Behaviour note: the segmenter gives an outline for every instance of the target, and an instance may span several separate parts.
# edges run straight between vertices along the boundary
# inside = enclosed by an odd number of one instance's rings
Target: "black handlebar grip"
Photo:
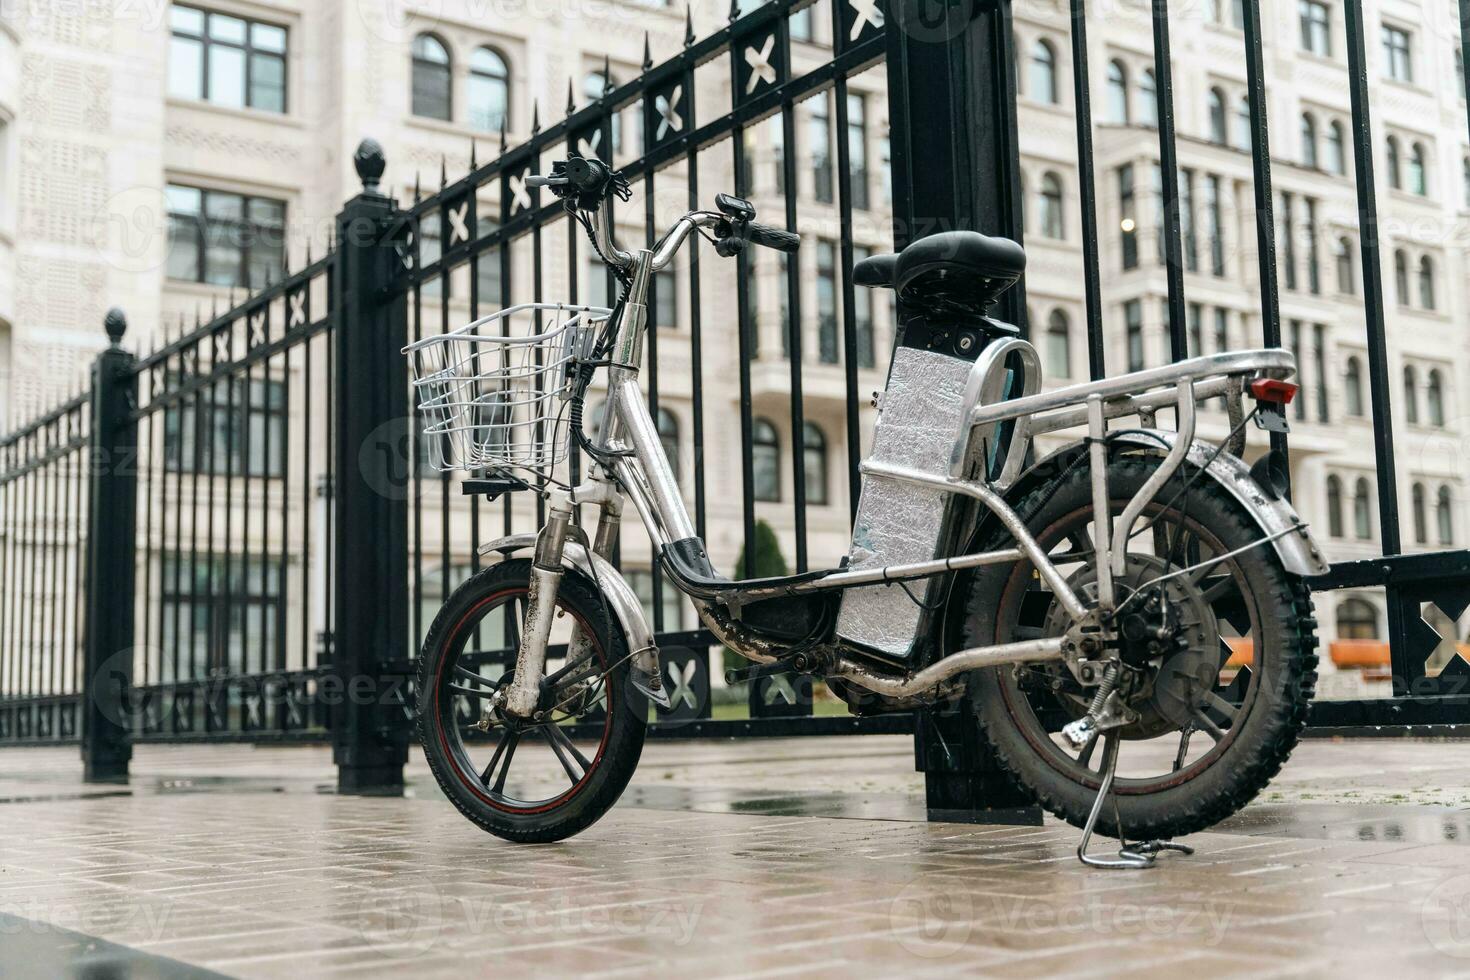
[[[567,162],[566,175],[571,184],[583,192],[598,192],[603,189],[610,175],[609,169],[598,160],[578,157],[571,157]]]
[[[797,253],[802,240],[798,234],[753,222],[749,222],[746,228],[748,239],[751,243],[787,253]]]

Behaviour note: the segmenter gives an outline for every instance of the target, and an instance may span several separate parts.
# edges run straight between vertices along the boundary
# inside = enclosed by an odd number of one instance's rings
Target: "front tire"
[[[574,669],[568,676],[587,680],[573,699],[559,690],[542,696],[550,710],[542,723],[519,723],[501,716],[483,732],[477,725],[492,694],[509,682],[519,640],[518,630],[530,585],[531,561],[511,558],[479,572],[454,591],[431,625],[419,659],[418,718],[420,741],[432,773],[447,797],[467,818],[486,831],[514,843],[544,843],[565,839],[589,827],[616,802],[636,769],[646,733],[647,700],[629,683],[627,643],[591,580],[571,569],[561,579],[546,676],[567,665],[567,644],[575,627],[589,639],[587,669]]]
[[[1215,642],[1212,631],[1220,632],[1218,652],[1196,652],[1187,707],[1177,696],[1159,710],[1157,697],[1138,723],[1103,735],[1121,739],[1120,761],[1112,805],[1105,807],[1096,829],[1107,835],[1165,839],[1202,830],[1233,814],[1251,800],[1279,770],[1299,739],[1315,684],[1316,644],[1309,592],[1300,578],[1287,573],[1273,548],[1261,544],[1200,573],[1192,624],[1205,651]],[[1077,687],[1064,665],[981,670],[970,677],[970,695],[984,734],[1001,765],[1055,815],[1081,828],[1097,797],[1104,751],[1074,750],[1056,733],[1062,723],[1080,716],[1090,690]],[[1145,518],[1155,520],[1153,550],[1177,561],[1138,558],[1141,580],[1258,542],[1263,533],[1228,493],[1207,477],[1183,487],[1191,471],[1181,471],[1160,491]],[[1028,561],[979,570],[971,579],[963,642],[975,646],[1058,632],[1056,608]],[[1093,531],[1089,469],[1083,466],[1029,495],[1017,508],[1044,550],[1055,556],[1077,558],[1074,582],[1087,580],[1085,553]],[[1108,472],[1113,514],[1117,514],[1159,464],[1155,457],[1115,457]],[[1253,662],[1230,678],[1225,668],[1233,650],[1250,649]]]

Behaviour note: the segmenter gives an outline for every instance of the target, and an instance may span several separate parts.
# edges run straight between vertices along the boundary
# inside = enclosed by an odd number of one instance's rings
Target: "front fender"
[[[580,542],[568,539],[565,544],[564,561],[593,581],[605,597],[627,639],[634,664],[645,673],[655,677],[660,676],[661,667],[653,635],[644,615],[642,604],[621,574],[603,557],[589,550]],[[494,539],[478,548],[478,554],[500,553],[504,557],[533,548],[538,537],[534,531]]]
[[[1243,461],[1206,443],[1195,439],[1186,458],[1186,464],[1202,470],[1237,501],[1268,536],[1288,531],[1270,542],[1288,572],[1304,577],[1324,574],[1330,569],[1320,548],[1288,500],[1269,495],[1254,478]],[[1079,441],[1060,448],[1033,465],[1007,489],[1006,498],[1014,504],[1036,486],[1058,476],[1075,457],[1086,452],[1086,444]],[[1177,442],[1177,432],[1154,429],[1120,431],[1110,436],[1110,442],[1164,456]]]

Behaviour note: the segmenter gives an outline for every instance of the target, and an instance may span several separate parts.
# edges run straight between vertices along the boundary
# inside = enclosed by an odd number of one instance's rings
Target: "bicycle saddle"
[[[871,256],[854,265],[853,280],[856,285],[893,288],[901,301],[919,309],[961,308],[981,313],[1002,292],[1016,281],[1024,271],[1026,260],[1023,248],[1015,241],[963,230],[939,233],[917,240],[899,252]]]

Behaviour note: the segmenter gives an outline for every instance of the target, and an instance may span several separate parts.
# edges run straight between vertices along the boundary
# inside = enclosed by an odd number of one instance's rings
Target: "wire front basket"
[[[419,430],[426,443],[430,465],[437,470],[497,471],[511,469],[530,471],[544,477],[567,456],[569,436],[564,418],[573,378],[572,363],[583,338],[591,339],[606,323],[610,310],[564,304],[531,303],[511,307],[440,336],[427,338],[406,347],[421,424]]]

